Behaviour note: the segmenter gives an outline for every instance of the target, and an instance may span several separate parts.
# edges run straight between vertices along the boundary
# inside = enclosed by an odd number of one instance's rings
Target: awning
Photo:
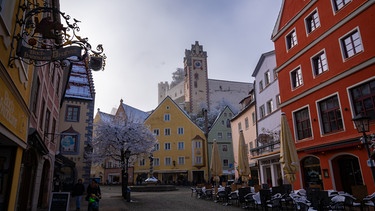
[[[59,164],[61,168],[63,166],[68,166],[74,168],[75,166],[75,162],[69,159],[61,154],[57,154],[56,156],[55,154],[55,163]]]
[[[307,153],[315,153],[325,151],[329,151],[356,146],[360,144],[359,140],[356,137],[355,139],[343,140],[341,140],[337,142],[320,145],[319,146],[315,146],[301,150],[297,150],[299,151],[303,151]]]
[[[47,147],[43,141],[37,130],[34,128],[29,128],[28,134],[28,145],[29,145],[34,148],[36,148],[39,153],[43,155],[45,155],[49,153],[49,151]]]

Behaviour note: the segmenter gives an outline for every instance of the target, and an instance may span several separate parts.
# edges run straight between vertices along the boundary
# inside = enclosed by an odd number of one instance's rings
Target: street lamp
[[[368,163],[370,163],[370,166],[374,182],[375,184],[375,170],[372,158],[371,157],[370,146],[369,148],[370,143],[368,142],[366,132],[369,132],[369,124],[370,118],[366,116],[363,116],[360,114],[355,117],[351,120],[354,122],[357,129],[359,133],[363,133],[362,134],[361,142],[365,145],[368,155]]]

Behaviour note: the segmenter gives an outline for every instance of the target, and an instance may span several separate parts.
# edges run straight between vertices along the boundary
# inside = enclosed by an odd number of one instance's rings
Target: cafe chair
[[[350,211],[351,210],[358,210],[355,208],[361,208],[361,203],[357,202],[356,203],[356,198],[353,196],[349,194],[342,194],[344,195],[341,195],[345,197],[345,201],[344,202],[345,208],[348,207]]]
[[[305,203],[307,202],[301,201],[297,201],[295,202],[296,204],[296,210],[301,211],[308,211],[310,207],[309,204]]]
[[[232,205],[233,200],[235,202],[238,207],[239,203],[239,197],[237,192],[231,192],[228,196],[229,205]]]
[[[340,195],[336,195],[331,198],[331,204],[329,206],[329,210],[336,211],[346,210],[345,209],[345,197]]]
[[[281,210],[283,208],[282,205],[281,201],[282,199],[282,195],[279,193],[275,194],[275,195],[271,197],[271,199],[266,201],[267,211],[269,207],[270,208],[273,210],[275,209],[276,210]]]
[[[367,208],[363,210],[372,210],[369,208],[371,208],[375,209],[375,191],[373,194],[369,195],[364,198],[363,199],[363,208]]]

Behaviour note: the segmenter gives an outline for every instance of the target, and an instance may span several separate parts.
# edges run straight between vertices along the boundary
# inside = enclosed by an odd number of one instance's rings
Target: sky
[[[183,61],[185,50],[191,50],[191,45],[198,41],[208,56],[208,78],[251,83],[255,80],[251,76],[261,55],[274,49],[274,45],[271,40],[271,36],[281,5],[281,0],[109,0],[105,1],[89,0],[60,0],[60,10],[71,17],[81,21],[78,25],[80,27],[79,36],[87,38],[94,49],[98,44],[102,44],[107,57],[104,71],[93,72],[93,79],[96,93],[95,108],[95,114],[98,108],[103,112],[110,113],[113,108],[119,108],[121,98],[124,103],[143,111],[149,111],[155,109],[158,105],[158,83],[172,80],[172,73],[178,68],[183,68]]]

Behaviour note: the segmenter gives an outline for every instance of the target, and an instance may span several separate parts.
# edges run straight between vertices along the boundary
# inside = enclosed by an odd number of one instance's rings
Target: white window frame
[[[340,48],[341,48],[343,61],[345,61],[359,54],[364,51],[364,46],[362,40],[360,31],[358,27],[354,28],[354,29],[347,33],[343,36],[339,38]],[[347,45],[344,44],[346,39],[350,37],[352,38],[355,33],[358,33],[358,40],[360,41],[360,45],[359,45],[355,46],[354,47],[353,49],[348,51],[346,47]],[[348,53],[352,51],[354,51],[354,54],[350,55]],[[355,41],[353,42],[349,42],[352,44],[352,48]],[[357,49],[358,46],[360,46],[361,49]]]
[[[170,119],[170,114],[164,114],[164,121],[169,122],[171,118]]]
[[[179,127],[178,129],[178,133],[179,135],[183,135],[184,133],[184,128],[183,127]]]
[[[323,73],[328,71],[329,70],[327,57],[326,54],[325,49],[322,50],[313,56],[312,56],[310,60],[311,60],[311,64],[314,77],[321,75]],[[317,68],[319,69],[316,69],[316,67],[315,62],[319,60],[320,65]],[[323,57],[325,58],[322,58]]]
[[[185,157],[181,156],[179,156],[178,159],[178,165],[184,165],[185,163]]]
[[[166,136],[170,136],[171,134],[171,129],[169,128],[165,128],[164,131],[164,135]]]
[[[172,164],[172,158],[170,157],[165,157],[164,162],[166,167],[167,166],[171,166]]]
[[[296,68],[291,71],[290,72],[290,76],[291,86],[292,90],[294,90],[302,86],[303,84],[303,79],[302,70],[300,66]],[[294,78],[293,76],[295,73],[296,77]]]
[[[184,150],[185,146],[183,141],[179,141],[181,142],[178,142],[178,150]]]
[[[169,142],[165,143],[164,144],[164,150],[171,150],[171,143]]]
[[[286,48],[287,51],[291,49],[297,45],[298,43],[297,35],[296,30],[294,27],[289,33],[285,36]]]
[[[318,9],[314,9],[305,19],[305,24],[307,36],[308,35],[310,34],[322,25],[320,25],[320,20],[319,16]],[[315,16],[316,14],[316,18]]]

